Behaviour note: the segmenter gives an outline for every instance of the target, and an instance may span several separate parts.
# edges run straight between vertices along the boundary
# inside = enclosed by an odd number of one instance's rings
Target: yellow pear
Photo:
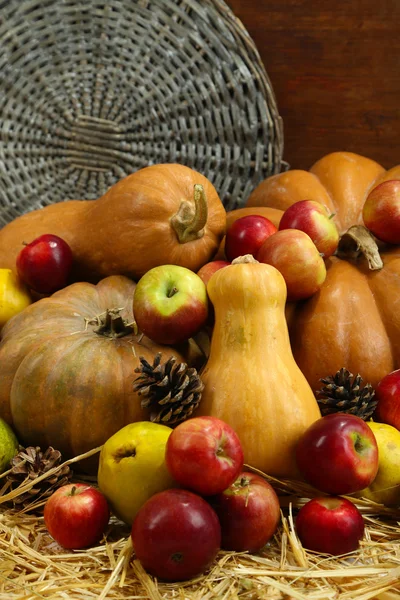
[[[98,484],[101,491],[106,497],[114,514],[123,521],[131,525],[137,513],[143,504],[154,494],[177,485],[169,473],[165,463],[165,452],[166,444],[172,429],[164,425],[144,421],[126,425],[107,440],[103,446],[100,455],[98,474]]]
[[[363,497],[388,506],[400,506],[400,431],[391,425],[371,421],[367,422],[374,434],[377,442],[379,454],[379,465],[377,474],[374,480],[369,487],[362,490],[355,495],[360,498]]]

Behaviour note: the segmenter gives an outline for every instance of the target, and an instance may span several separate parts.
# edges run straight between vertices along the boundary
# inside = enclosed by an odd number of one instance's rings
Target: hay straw
[[[304,483],[278,480],[257,471],[271,483],[279,493],[282,509],[282,521],[277,533],[261,552],[255,555],[221,551],[207,573],[190,581],[171,584],[158,581],[145,571],[133,553],[128,527],[113,517],[103,540],[95,547],[82,551],[65,551],[48,534],[41,515],[29,514],[32,506],[19,511],[10,507],[10,501],[38,482],[26,482],[10,493],[7,486],[0,484],[0,566],[0,600],[34,600],[41,599],[90,600],[173,600],[400,600],[400,511],[362,499],[352,499],[364,515],[366,526],[365,536],[358,551],[339,558],[311,552],[303,548],[295,531],[295,511],[316,493]],[[101,449],[97,449],[64,462],[70,464],[87,458]],[[62,464],[47,473],[43,479],[61,468]]]

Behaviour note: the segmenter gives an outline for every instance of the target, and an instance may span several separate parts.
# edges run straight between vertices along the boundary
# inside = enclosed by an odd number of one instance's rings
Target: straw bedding
[[[296,510],[315,494],[310,487],[303,483],[279,481],[264,475],[279,493],[282,509],[282,523],[272,541],[258,554],[221,552],[207,573],[191,581],[173,584],[160,582],[148,575],[135,558],[130,541],[129,527],[112,517],[104,539],[98,546],[82,551],[65,551],[47,534],[40,508],[40,498],[36,503],[36,510],[32,513],[33,504],[20,512],[11,508],[9,500],[26,490],[32,483],[23,484],[11,493],[8,489],[5,472],[0,479],[0,600],[54,598],[77,600],[151,599],[204,600],[264,600],[354,600],[394,600],[400,598],[400,509],[393,509],[364,500],[354,500],[366,520],[366,533],[359,550],[344,557],[332,557],[310,552],[303,548],[296,535],[294,523]],[[70,464],[88,457],[88,453],[65,462]]]

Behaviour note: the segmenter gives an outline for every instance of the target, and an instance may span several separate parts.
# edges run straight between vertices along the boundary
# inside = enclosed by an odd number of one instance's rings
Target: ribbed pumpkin
[[[128,278],[121,276],[109,276],[95,285],[83,282],[74,284],[31,305],[7,322],[2,332],[0,347],[0,416],[13,425],[21,442],[27,445],[39,445],[44,449],[51,445],[60,451],[65,459],[78,455],[102,444],[114,433],[128,423],[148,419],[149,415],[140,406],[140,399],[133,389],[133,381],[137,375],[133,370],[140,364],[139,355],[152,362],[155,353],[160,351],[166,359],[173,355],[182,360],[182,356],[174,349],[156,344],[147,338],[134,334],[130,326],[133,320],[132,301],[135,284]]]
[[[98,200],[71,200],[47,206],[19,217],[0,230],[0,267],[14,269],[16,257],[25,242],[29,242],[42,234],[51,233],[63,238],[72,248],[74,259],[74,280],[98,281],[102,277],[115,274],[128,276],[136,280],[153,267],[166,263],[180,265],[196,271],[215,254],[225,231],[226,212],[215,188],[206,177],[190,168],[180,164],[158,164],[141,169],[117,182]]]
[[[400,247],[379,246],[383,267],[377,270],[371,270],[363,254],[354,247],[344,251],[344,241],[349,239],[347,235],[342,236],[340,258],[335,255],[326,261],[327,277],[320,292],[307,301],[288,307],[287,313],[289,324],[292,348],[296,360],[314,391],[320,388],[320,378],[337,372],[342,366],[354,373],[360,373],[364,380],[376,385],[382,377],[394,369],[400,367],[400,312],[397,307],[400,293]],[[328,206],[332,213],[342,235],[353,225],[362,223],[362,207],[370,190],[384,180],[400,179],[400,165],[387,171],[379,164],[365,157],[346,152],[336,152],[323,157],[308,171],[295,170],[273,176],[260,183],[248,199],[248,208],[257,213],[259,207],[270,207],[283,210],[295,202],[306,199],[316,200]],[[365,229],[361,227],[354,235],[365,234]],[[375,242],[367,239],[367,243],[373,248]]]

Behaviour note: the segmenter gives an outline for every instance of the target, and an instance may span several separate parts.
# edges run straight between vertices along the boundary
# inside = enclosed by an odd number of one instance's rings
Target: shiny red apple
[[[172,432],[167,441],[165,457],[167,467],[177,483],[186,488],[205,496],[218,494],[227,488],[236,479],[242,468],[244,459],[243,450],[239,439],[235,431],[225,422],[215,417],[207,416],[202,416],[188,419],[177,426]]]
[[[231,263],[227,261],[223,260],[214,260],[216,261],[211,261],[202,266],[196,274],[201,278],[205,285],[206,285],[213,274],[218,270],[225,267],[230,265]]]
[[[362,215],[365,226],[381,241],[392,244],[400,244],[400,180],[389,180],[381,183],[373,189],[368,195],[363,207]]]
[[[206,323],[208,315],[208,298],[205,284],[199,276],[187,268],[175,265],[166,264],[152,268],[142,276],[136,286],[133,301],[133,309],[134,317],[140,331],[156,342],[162,344],[175,344],[186,340],[196,333]]]
[[[295,523],[298,536],[303,546],[312,551],[334,555],[342,555],[357,550],[361,539],[363,538],[365,526],[363,518],[360,512],[352,502],[344,498],[335,496],[316,497],[309,501],[300,509]]]
[[[34,291],[41,294],[50,294],[66,286],[68,282],[68,278],[72,267],[73,257],[70,246],[61,238],[55,235],[49,234],[45,234],[24,245],[16,259],[16,265],[19,277]]]
[[[44,523],[51,536],[63,547],[69,549],[77,549],[89,547],[97,543],[101,538],[108,524],[110,513],[106,498],[100,491],[92,486],[81,483],[71,483],[58,488],[47,500],[44,509]]]
[[[256,258],[259,262],[270,264],[280,271],[285,280],[287,288],[287,301],[295,301],[309,298],[320,289],[326,278],[326,269],[324,261],[310,237],[302,231],[295,229],[285,229],[278,232],[266,239],[258,251]]]
[[[255,256],[258,250],[266,239],[277,231],[277,227],[267,218],[260,215],[248,215],[235,220],[227,230],[225,240],[225,254],[228,260],[231,261],[240,256],[248,254]]]
[[[226,550],[257,552],[269,541],[277,530],[280,520],[280,505],[278,497],[272,486],[263,478],[255,473],[247,472],[241,472],[233,483],[225,490],[211,499],[210,501],[220,520],[222,536],[221,547]]]
[[[333,220],[334,215],[330,213],[326,207],[319,202],[311,200],[303,200],[294,203],[286,209],[279,223],[279,230],[289,229],[296,229],[307,233],[324,259],[332,255],[337,250],[339,239],[339,232]]]
[[[378,402],[375,412],[374,419],[382,423],[388,424],[396,428],[400,431],[400,368],[386,375],[378,384],[375,389],[375,395]]]
[[[158,578],[169,581],[180,581],[190,579],[203,573],[210,565],[219,551],[221,540],[221,529],[217,515],[208,502],[196,494],[183,489],[170,489],[156,494],[146,501],[137,514],[132,526],[131,537],[136,556],[146,571]]]
[[[296,447],[296,459],[299,470],[306,481],[320,491],[335,495],[350,494],[368,487],[377,474],[379,462],[378,447],[374,434],[365,421],[355,415],[339,412],[322,417],[313,423],[301,436]]]

